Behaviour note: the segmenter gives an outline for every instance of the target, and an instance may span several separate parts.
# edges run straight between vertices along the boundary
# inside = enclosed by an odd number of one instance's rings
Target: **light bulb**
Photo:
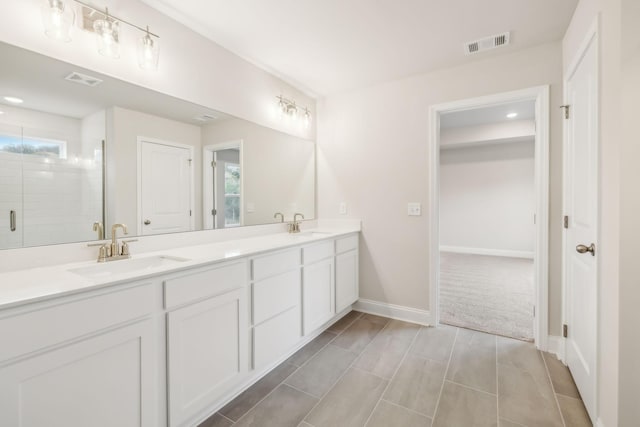
[[[311,120],[311,116],[309,110],[305,108],[305,110],[303,118],[303,124],[305,128],[308,128],[310,126]]]
[[[45,0],[42,6],[42,17],[46,35],[50,38],[66,42],[71,41],[70,32],[75,20],[75,13],[71,7],[67,7],[65,3],[61,0]]]
[[[154,70],[158,68],[159,52],[159,41],[150,34],[148,26],[144,36],[139,39],[138,44],[138,61],[140,68],[147,70]]]

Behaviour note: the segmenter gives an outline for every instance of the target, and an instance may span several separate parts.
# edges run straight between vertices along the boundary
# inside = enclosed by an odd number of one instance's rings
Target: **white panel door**
[[[191,227],[191,196],[192,192],[191,155],[190,149],[144,141],[141,142],[140,183],[141,230],[143,235],[173,232],[189,231]]]
[[[16,427],[114,427],[157,427],[157,384],[156,351],[152,319],[142,322],[28,358],[0,368],[0,425]]]
[[[567,103],[570,107],[570,117],[566,122],[567,129],[565,151],[566,178],[565,209],[569,219],[565,237],[566,310],[565,319],[568,329],[566,359],[586,407],[592,418],[595,419],[597,326],[597,255],[598,191],[598,79],[597,40],[593,39],[574,72],[567,81]],[[584,251],[593,247],[594,251]]]
[[[332,257],[310,265],[305,265],[303,269],[303,323],[304,335],[308,335],[334,316],[335,311],[334,296],[334,259]]]
[[[358,252],[354,250],[336,256],[336,276],[335,280],[336,306],[336,313],[339,313],[355,302],[359,298],[358,279]]]
[[[248,368],[248,327],[246,305],[246,289],[242,288],[171,312],[167,315],[168,359],[169,426],[173,427],[185,425],[194,416],[213,404],[241,380]]]

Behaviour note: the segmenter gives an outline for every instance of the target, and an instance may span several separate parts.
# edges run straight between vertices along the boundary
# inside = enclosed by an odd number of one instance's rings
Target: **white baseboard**
[[[557,336],[549,335],[547,339],[547,352],[557,355],[555,356],[564,363],[565,359],[565,342],[563,337]]]
[[[524,251],[502,250],[483,248],[460,247],[456,246],[440,246],[440,251],[447,252],[466,254],[497,256],[532,259],[534,258],[534,252]]]
[[[353,305],[353,309],[367,313],[391,318],[424,325],[432,325],[431,318],[429,311],[386,303],[364,299],[360,299]]]

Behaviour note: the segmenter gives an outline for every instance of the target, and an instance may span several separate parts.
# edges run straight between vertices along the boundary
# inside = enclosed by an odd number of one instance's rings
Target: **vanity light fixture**
[[[506,116],[507,118],[512,119],[518,116],[518,113],[514,112],[510,113],[509,112]]]
[[[120,57],[120,51],[121,25],[126,25],[142,32],[142,36],[138,41],[138,63],[141,68],[147,70],[157,70],[159,57],[159,36],[151,32],[148,26],[144,28],[110,14],[108,9],[100,10],[81,0],[43,0],[42,15],[46,36],[66,41],[71,41],[70,30],[75,21],[75,13],[72,7],[73,3],[78,3],[82,9],[80,26],[84,29],[95,33],[99,53],[107,57],[116,59]]]
[[[309,127],[311,120],[311,115],[310,110],[306,107],[298,107],[295,101],[287,99],[281,95],[276,97],[278,99],[277,108],[278,115],[281,117],[285,116],[297,121],[298,116],[302,114],[303,123],[305,127]]]
[[[71,40],[70,32],[75,20],[75,13],[72,7],[68,7],[63,0],[44,0],[42,7],[42,17],[46,35],[50,38],[65,42],[70,42]]]

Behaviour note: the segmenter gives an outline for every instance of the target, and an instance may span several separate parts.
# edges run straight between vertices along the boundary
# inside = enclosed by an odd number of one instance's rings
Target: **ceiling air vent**
[[[65,77],[65,80],[84,85],[94,87],[102,83],[103,80],[84,74],[76,72],[72,72],[72,73]]]
[[[508,45],[510,40],[510,32],[507,32],[495,35],[481,39],[469,42],[465,44],[465,54],[469,55],[478,53],[484,51]]]
[[[194,117],[194,120],[201,122],[205,122],[217,119],[217,117],[209,114],[202,114],[202,115]]]

